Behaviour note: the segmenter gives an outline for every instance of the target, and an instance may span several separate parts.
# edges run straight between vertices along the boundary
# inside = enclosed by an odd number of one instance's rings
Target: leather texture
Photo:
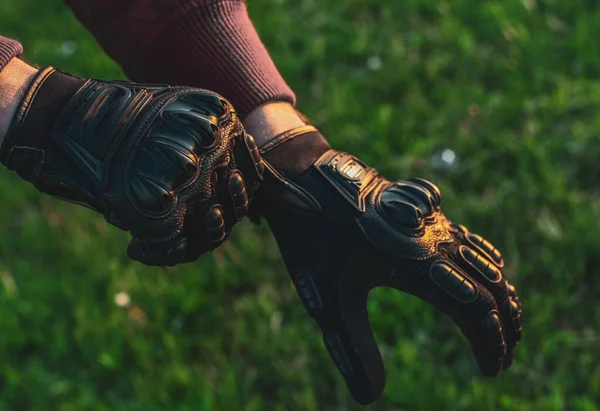
[[[252,138],[244,130],[233,107],[222,97],[209,91],[185,87],[171,87],[164,85],[145,85],[119,81],[88,80],[73,94],[69,95],[58,117],[52,120],[46,129],[30,123],[37,118],[47,119],[43,110],[58,101],[53,90],[63,90],[75,81],[83,81],[48,67],[40,73],[23,100],[0,152],[0,160],[41,191],[58,198],[88,207],[102,214],[108,222],[133,234],[128,251],[129,257],[150,265],[173,265],[194,260],[202,254],[219,246],[227,237],[234,223],[245,217],[252,196],[259,186],[264,170],[262,159]]]
[[[483,374],[493,377],[510,366],[514,358],[515,348],[521,337],[521,305],[514,287],[507,282],[502,273],[504,263],[501,254],[491,243],[462,226],[452,223],[441,211],[441,194],[438,186],[419,178],[393,182],[386,179],[359,159],[346,153],[330,150],[317,159],[313,166],[292,181],[285,178],[270,167],[257,204],[273,231],[296,289],[308,312],[317,322],[323,334],[324,344],[345,380],[354,399],[361,404],[369,404],[380,396],[385,386],[385,375],[383,361],[372,333],[367,312],[367,297],[370,290],[380,286],[389,286],[418,297],[442,310],[454,320],[468,340]]]

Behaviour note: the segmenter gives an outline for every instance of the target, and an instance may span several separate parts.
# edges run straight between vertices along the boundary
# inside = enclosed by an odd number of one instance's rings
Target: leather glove
[[[264,166],[252,137],[246,134],[232,106],[222,97],[209,91],[185,87],[171,87],[164,85],[146,85],[117,81],[85,80],[49,67],[40,71],[21,102],[0,150],[0,161],[44,193],[88,207],[102,214],[108,222],[131,233],[132,239],[128,248],[128,256],[149,265],[172,265],[195,260],[203,253],[220,245],[226,238],[234,223],[244,217],[253,194],[261,181]]]
[[[415,296],[441,309],[452,318],[469,341],[480,368],[485,375],[494,376],[513,362],[515,348],[521,336],[521,306],[515,290],[502,276],[503,259],[499,251],[485,239],[448,220],[440,208],[441,196],[438,188],[427,180],[417,179],[393,182],[388,180],[354,156],[329,149],[303,172],[292,179],[285,178],[267,162],[268,171],[256,205],[270,225],[296,289],[308,312],[316,321],[322,332],[325,345],[347,384],[354,399],[364,405],[371,403],[381,395],[385,385],[385,376],[382,360],[371,330],[367,313],[367,294],[376,286],[390,286]]]

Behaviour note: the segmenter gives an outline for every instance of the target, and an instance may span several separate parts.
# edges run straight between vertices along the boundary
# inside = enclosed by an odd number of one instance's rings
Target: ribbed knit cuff
[[[0,71],[15,57],[21,56],[23,52],[23,48],[21,44],[15,40],[0,36]]]
[[[231,102],[242,118],[259,105],[271,101],[285,101],[295,104],[295,95],[280,74],[259,37],[248,15],[245,1],[236,0],[205,1],[196,1],[194,9],[188,10],[156,36],[152,44],[134,58],[122,64],[125,73],[132,79],[140,82],[161,83],[192,86],[209,89],[222,95]]]

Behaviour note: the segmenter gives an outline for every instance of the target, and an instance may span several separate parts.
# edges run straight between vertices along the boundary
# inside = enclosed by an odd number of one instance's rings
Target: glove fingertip
[[[187,238],[183,237],[178,241],[167,251],[164,265],[169,266],[173,266],[183,262],[185,258],[188,253],[189,248]]]
[[[507,369],[511,366],[515,359],[515,355],[516,351],[515,349],[512,349],[511,352],[508,352],[504,360],[503,367],[503,369]]]
[[[501,372],[503,368],[503,361],[501,359],[493,361],[485,361],[485,364],[480,363],[479,366],[481,371],[484,376],[492,378],[498,376]]]
[[[136,238],[132,238],[128,246],[127,251],[127,256],[133,260],[141,263],[146,264],[146,251],[143,242],[142,242]]]
[[[182,237],[173,242],[172,241],[161,243],[151,243],[135,238],[130,241],[127,252],[129,258],[149,266],[173,266],[182,262],[187,257],[188,251],[188,243],[186,237]]]

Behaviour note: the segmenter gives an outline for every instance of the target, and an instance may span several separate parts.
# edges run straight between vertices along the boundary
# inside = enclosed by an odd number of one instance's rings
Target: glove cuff
[[[312,126],[305,126],[289,130],[271,139],[261,147],[261,152],[266,160],[283,176],[292,180],[307,169],[323,154],[332,148],[317,129]]]
[[[296,137],[313,132],[319,132],[314,126],[310,125],[306,125],[300,127],[294,128],[281,133],[271,138],[264,142],[260,148],[260,150],[263,155],[279,146],[284,143]]]
[[[44,152],[51,139],[51,130],[65,107],[74,94],[83,86],[86,80],[57,71],[53,67],[49,66],[39,71],[22,99],[9,127],[7,134],[0,148],[0,162],[10,169],[16,171],[24,180],[31,181],[33,176],[40,167],[44,157]]]

